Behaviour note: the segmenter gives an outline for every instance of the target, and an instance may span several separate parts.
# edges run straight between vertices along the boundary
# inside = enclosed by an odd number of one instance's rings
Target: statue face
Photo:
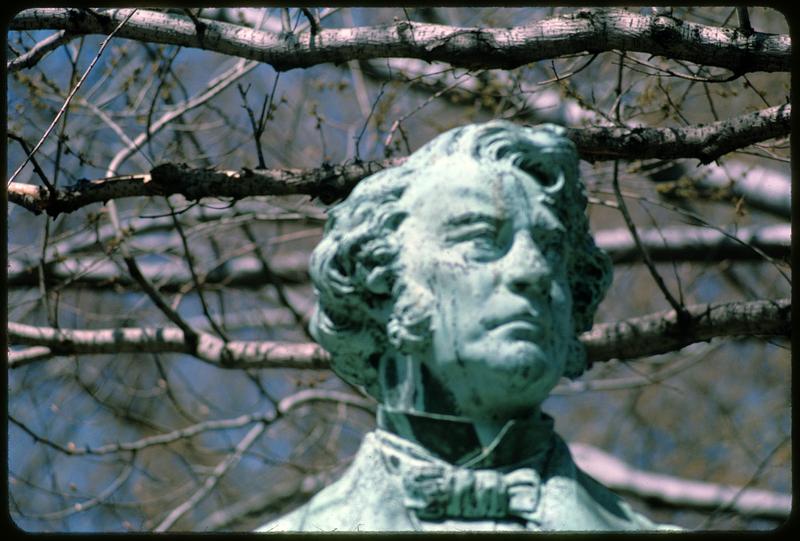
[[[424,287],[435,296],[431,345],[419,358],[441,385],[450,390],[461,415],[477,419],[499,419],[525,414],[544,400],[564,371],[568,341],[574,331],[571,318],[572,305],[564,258],[566,232],[563,224],[543,201],[544,194],[538,185],[523,175],[501,175],[481,169],[477,162],[463,163],[446,160],[427,172],[428,181],[414,183],[405,196],[410,214],[397,231],[401,241],[400,261],[408,287]]]

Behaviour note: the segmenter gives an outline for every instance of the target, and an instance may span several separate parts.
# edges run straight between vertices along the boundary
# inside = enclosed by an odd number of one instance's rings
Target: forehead
[[[436,222],[445,217],[467,210],[497,215],[511,212],[515,210],[530,211],[532,206],[538,206],[544,190],[533,180],[520,172],[500,171],[484,166],[473,160],[444,160],[418,174],[416,179],[412,182],[404,198],[407,203],[410,214],[422,219],[431,219]]]

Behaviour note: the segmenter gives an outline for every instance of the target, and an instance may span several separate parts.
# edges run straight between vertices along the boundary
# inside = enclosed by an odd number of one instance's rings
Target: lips
[[[544,334],[547,326],[542,320],[541,316],[537,316],[526,310],[527,311],[514,313],[489,319],[487,328],[492,329],[501,329],[510,332],[515,338],[532,339],[536,339],[541,338]]]

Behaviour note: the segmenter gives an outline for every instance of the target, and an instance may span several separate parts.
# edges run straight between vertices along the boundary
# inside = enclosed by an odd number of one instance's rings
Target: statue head
[[[587,359],[577,335],[591,327],[594,314],[612,279],[610,258],[595,246],[585,213],[587,200],[579,176],[577,152],[562,128],[551,125],[520,127],[504,120],[455,128],[435,138],[410,156],[402,166],[380,172],[361,181],[345,201],[331,209],[323,238],[311,257],[310,273],[319,297],[310,330],[317,341],[331,353],[334,370],[347,381],[362,386],[381,402],[402,408],[477,417],[488,414],[497,417],[511,417],[542,402],[561,376],[576,377],[584,371]]]

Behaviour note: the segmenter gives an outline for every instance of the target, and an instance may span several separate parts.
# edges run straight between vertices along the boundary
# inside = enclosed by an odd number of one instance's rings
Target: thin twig
[[[53,520],[62,519],[80,512],[86,511],[91,508],[102,504],[120,488],[129,478],[134,469],[134,462],[130,461],[117,478],[96,496],[84,501],[75,503],[69,507],[54,512],[34,515],[26,514],[26,518],[45,520]]]
[[[199,337],[197,332],[174,310],[170,306],[163,298],[145,276],[141,272],[134,258],[130,254],[122,257],[132,277],[137,281],[148,296],[161,311],[183,331],[185,340],[189,349],[194,351],[197,347]]]
[[[212,491],[224,474],[238,463],[242,456],[255,442],[264,431],[266,427],[264,423],[259,423],[250,429],[241,441],[237,445],[234,452],[221,461],[214,469],[211,475],[207,477],[200,489],[193,494],[190,498],[174,509],[167,516],[154,530],[156,532],[163,532],[169,530],[183,515],[194,507]]]
[[[313,12],[308,8],[300,8],[302,12],[306,17],[308,21],[310,28],[310,32],[313,37],[319,32],[320,28],[320,23],[319,16]]]
[[[308,329],[307,322],[304,316],[298,312],[286,295],[282,281],[271,269],[266,257],[261,248],[260,244],[250,228],[249,224],[245,223],[241,225],[241,229],[253,246],[254,253],[261,265],[264,273],[267,275],[269,281],[274,287],[280,302],[284,306],[290,311],[296,322],[303,331],[307,338],[313,340]]]
[[[175,228],[179,235],[182,244],[187,265],[188,265],[194,286],[200,300],[203,312],[210,325],[223,341],[227,343],[229,339],[225,332],[218,326],[211,314],[204,295],[201,282],[195,269],[195,262],[182,226],[175,213],[174,208],[169,200],[169,197],[165,197],[166,202],[170,210]]]
[[[70,92],[61,108],[43,135],[34,147],[32,151],[10,177],[7,184],[9,184],[14,180],[39,149],[52,131],[57,123],[68,107],[73,97],[86,79],[96,64],[109,42],[117,32],[136,13],[137,9],[132,9],[130,13],[117,26],[106,38],[102,43],[97,53],[87,69],[77,83]]]
[[[12,132],[7,133],[8,138],[15,140],[19,143],[26,155],[30,156],[31,161],[33,165],[35,173],[37,174],[48,189],[48,191],[52,196],[55,192],[55,189],[33,155],[24,139]]]
[[[619,182],[619,160],[614,160],[613,173],[613,187],[620,210],[635,242],[638,248],[642,254],[646,265],[657,284],[664,294],[667,300],[679,316],[679,320],[682,320],[687,314],[682,304],[677,302],[667,288],[651,259],[648,252],[643,246],[640,240],[635,224],[632,219],[620,191]],[[624,62],[626,56],[624,52],[621,55],[619,64],[616,91],[617,97],[615,101],[613,109],[616,123],[621,125],[621,104]]]
[[[749,16],[747,7],[742,6],[736,8],[740,30],[745,36],[749,36],[753,34],[754,30],[751,24]]]
[[[394,134],[403,122],[416,113],[438,98],[443,94],[459,86],[464,82],[463,78],[470,74],[468,72],[456,78],[456,82],[438,91],[425,100],[414,109],[394,121],[384,142],[384,147],[388,148],[393,138]],[[482,70],[473,75],[477,76],[485,72]]]
[[[619,210],[622,214],[640,253],[642,254],[644,262],[657,285],[664,295],[666,299],[678,315],[681,320],[689,316],[683,306],[677,302],[669,291],[657,270],[647,250],[642,244],[635,225],[628,211],[627,206],[623,198],[619,185],[618,166],[620,161],[616,160],[614,162],[613,179],[612,183]]]

